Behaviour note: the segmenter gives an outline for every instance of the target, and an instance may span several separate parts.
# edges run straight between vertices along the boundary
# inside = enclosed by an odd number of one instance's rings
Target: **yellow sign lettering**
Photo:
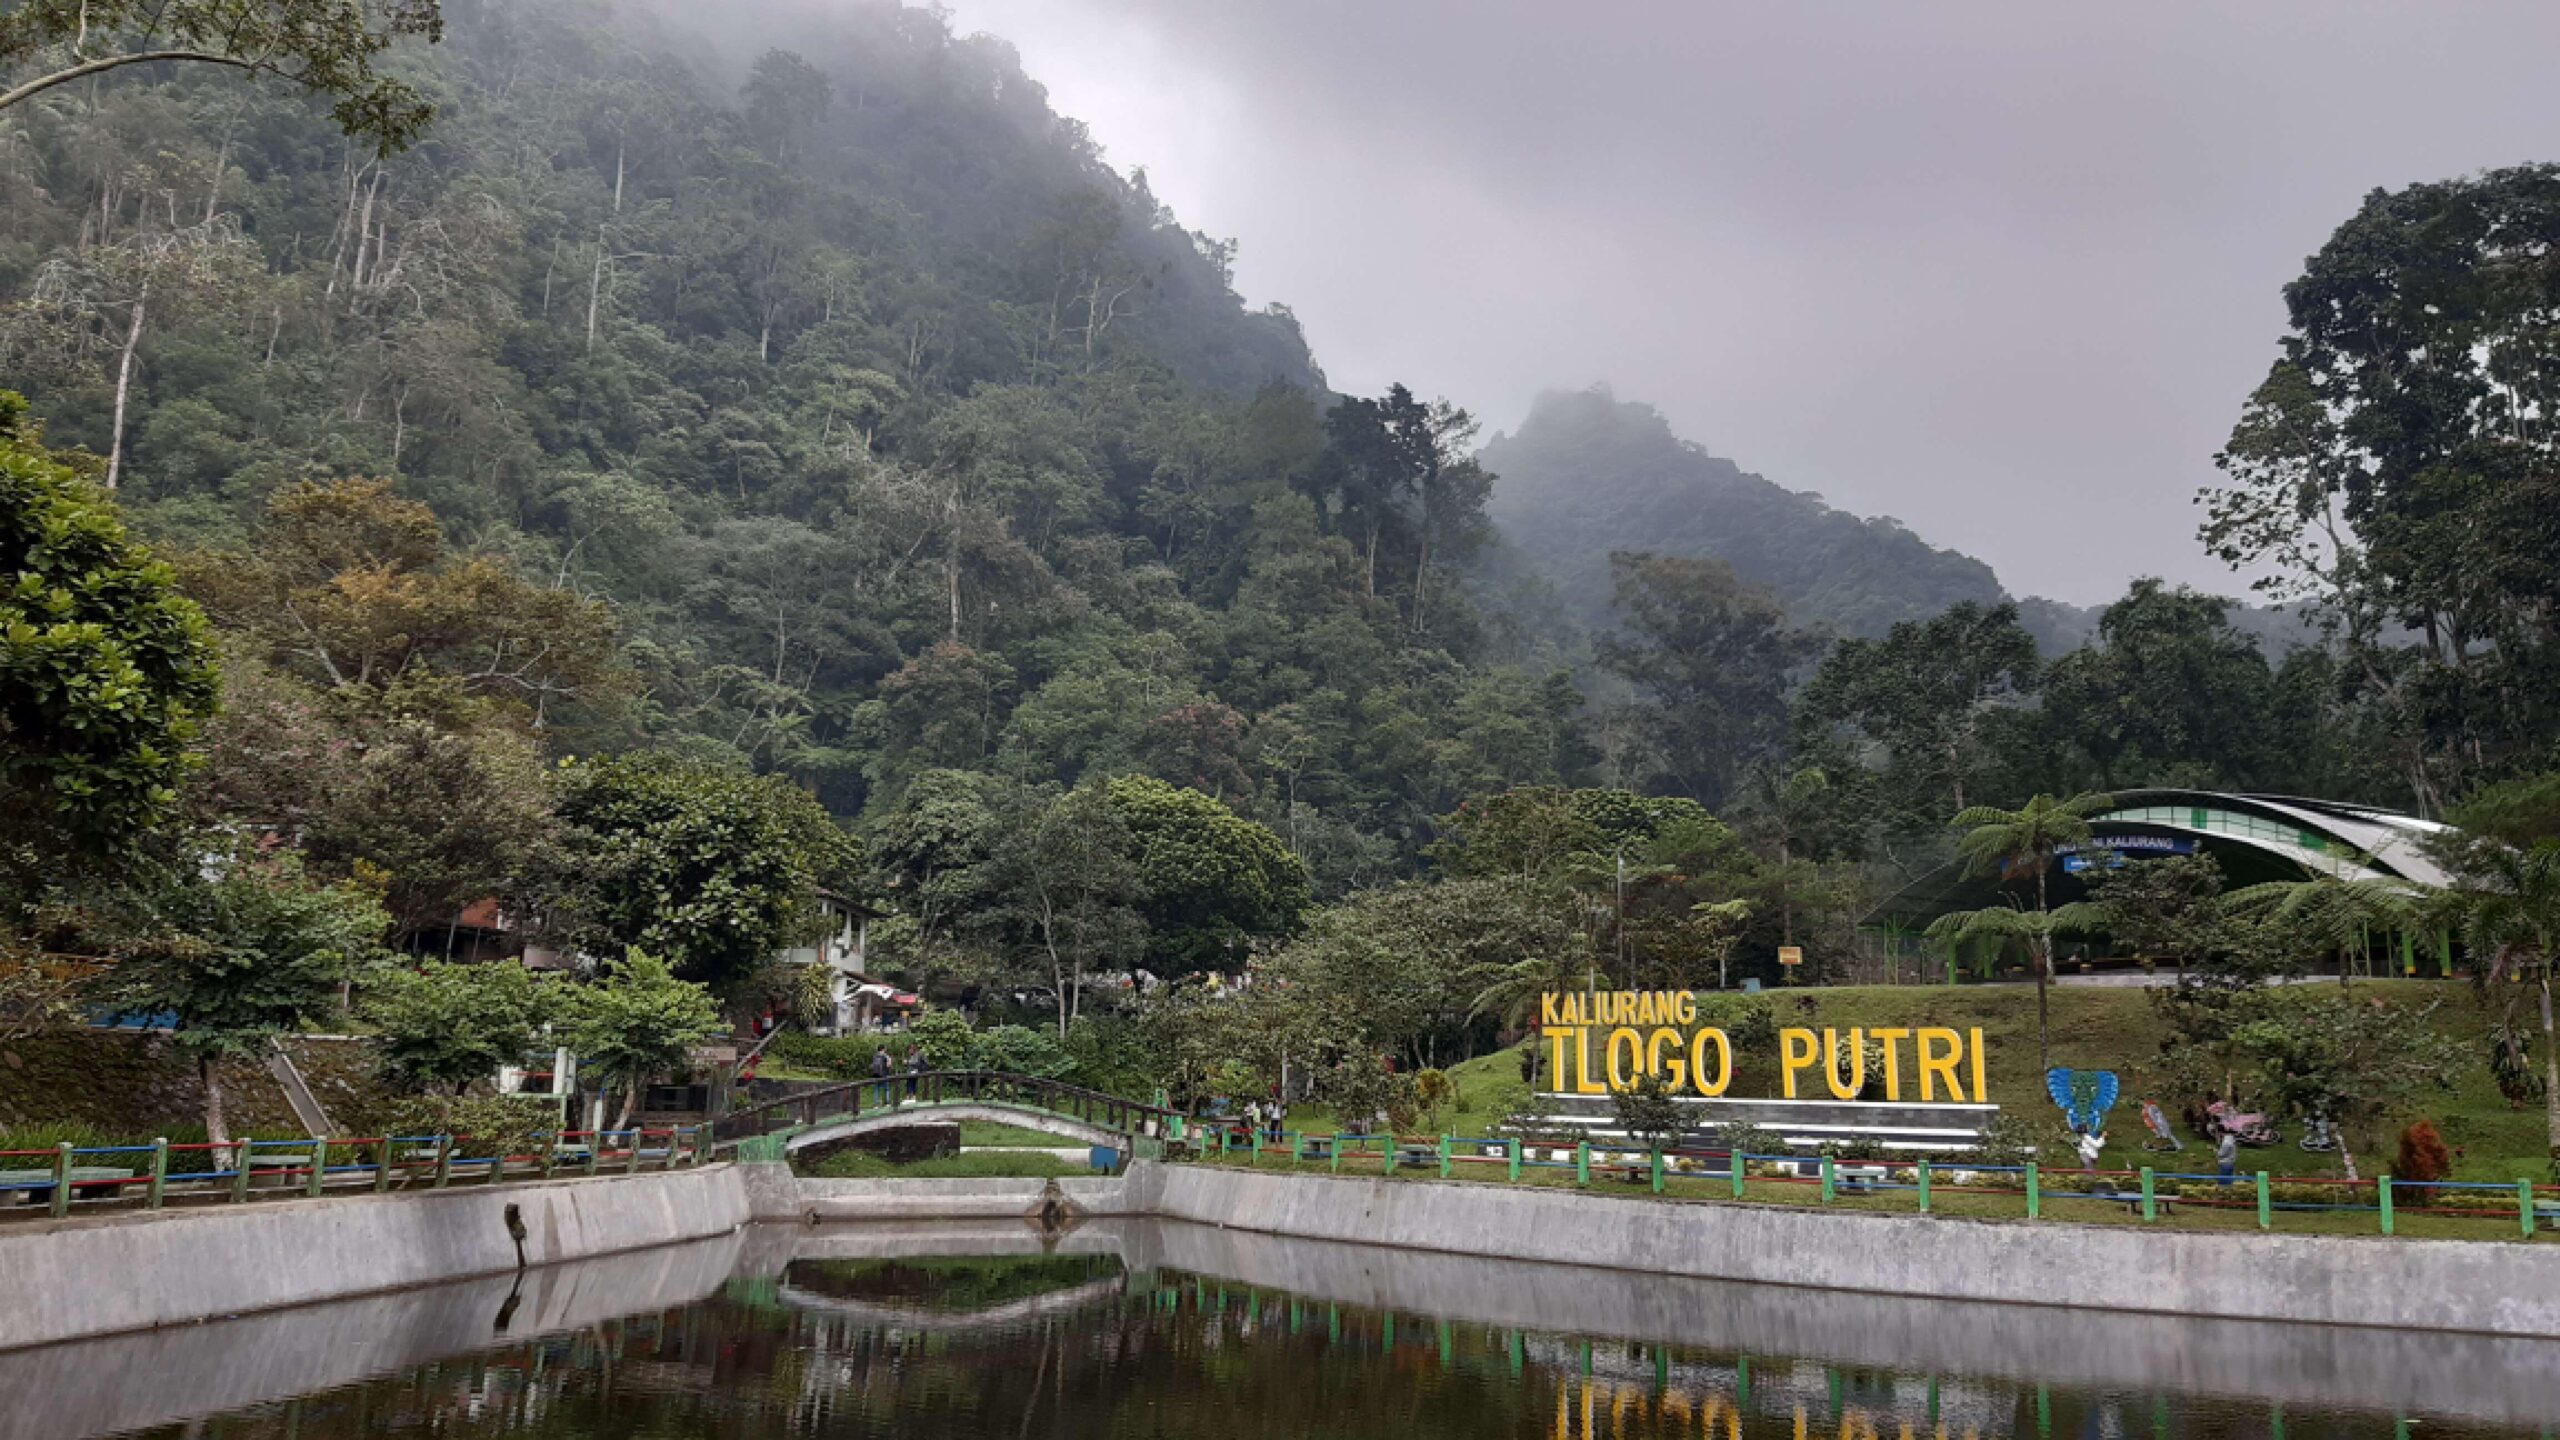
[[[1838,1031],[1826,1027],[1822,1033],[1824,1046],[1824,1081],[1834,1098],[1845,1101],[1857,1099],[1865,1084],[1865,1061],[1862,1029],[1853,1027],[1846,1033],[1849,1068],[1845,1083],[1842,1077],[1839,1058],[1840,1036]]]
[[[1797,1073],[1815,1062],[1818,1051],[1814,1032],[1807,1028],[1789,1027],[1780,1031],[1781,1052],[1782,1096],[1788,1099],[1798,1098]]]
[[[1723,1095],[1731,1082],[1733,1061],[1731,1046],[1725,1031],[1715,1028],[1707,1028],[1696,1031],[1690,1047],[1689,1071],[1693,1084],[1701,1095],[1715,1097]],[[1717,1054],[1712,1083],[1708,1079],[1710,1073],[1706,1060],[1706,1050],[1711,1043]]]
[[[1612,1091],[1626,1091],[1634,1088],[1636,1076],[1643,1072],[1643,1040],[1636,1029],[1620,1026],[1608,1032],[1606,1044],[1606,1060],[1608,1089]],[[1627,1070],[1621,1071],[1620,1058],[1622,1040],[1628,1063]]]
[[[1887,1102],[1898,1101],[1902,1098],[1899,1083],[1899,1041],[1913,1033],[1906,1027],[1877,1027],[1867,1033],[1878,1042],[1882,1050],[1883,1072]]]
[[[1962,1039],[1954,1029],[1943,1027],[1922,1027],[1917,1032],[1919,1089],[1921,1102],[1926,1103],[1935,1098],[1934,1081],[1943,1080],[1951,1101],[1962,1102],[1967,1099],[1957,1074],[1962,1048]]]
[[[1656,1028],[1646,1041],[1645,1074],[1662,1077],[1665,1087],[1676,1092],[1687,1084],[1688,1068],[1682,1056],[1681,1033],[1672,1028]],[[1670,1058],[1665,1059],[1666,1048]]]

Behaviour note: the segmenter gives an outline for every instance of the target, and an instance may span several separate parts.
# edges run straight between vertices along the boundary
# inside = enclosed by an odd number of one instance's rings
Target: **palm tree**
[[[1954,945],[1977,939],[2024,941],[2038,958],[2040,1068],[2050,1069],[2049,1045],[2045,1033],[2044,982],[2055,935],[2084,934],[2105,930],[2107,913],[2103,906],[2089,902],[2077,902],[2052,910],[2029,910],[2018,904],[1992,906],[1942,915],[1927,928],[1927,937]]]
[[[2228,893],[2221,902],[2229,913],[2272,920],[2285,932],[2341,954],[2340,979],[2342,988],[2349,988],[2351,970],[2371,970],[2373,935],[2403,929],[2412,923],[2420,902],[2407,881],[2377,876],[2349,879],[2335,873],[2322,873],[2302,880],[2265,882]]]
[[[1977,805],[1960,811],[1951,823],[1966,830],[1956,848],[1970,871],[1978,875],[1994,875],[2009,883],[2033,878],[2036,922],[2029,924],[1983,919],[1973,923],[2006,926],[2033,945],[2037,991],[2040,1069],[2049,1069],[2049,989],[2055,928],[2047,911],[2047,875],[2062,848],[2084,844],[2091,838],[2090,818],[2114,806],[2111,794],[2086,793],[2064,800],[2038,793],[2020,810]],[[1947,921],[1959,918],[1951,914],[1930,928],[1934,936]],[[1958,924],[1947,933],[1963,932],[1968,925]],[[2024,914],[2022,907],[2007,907],[2010,914]],[[1983,918],[1989,911],[1974,911],[1968,915]]]
[[[2460,922],[2468,952],[2485,968],[2484,983],[2531,979],[2537,986],[2543,1040],[2548,1141],[2555,1163],[2560,1163],[2560,1047],[2554,1021],[2553,968],[2560,960],[2560,841],[2543,840],[2523,849],[2490,842],[2467,847],[2455,887],[2443,896],[2444,907]]]

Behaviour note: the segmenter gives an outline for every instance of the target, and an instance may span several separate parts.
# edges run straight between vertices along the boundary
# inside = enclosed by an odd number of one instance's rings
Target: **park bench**
[[[2102,1200],[2123,1205],[2130,1216],[2139,1216],[2142,1208],[2142,1197],[2138,1189],[2128,1191],[2107,1180],[2098,1180],[2093,1187],[2093,1195]],[[2154,1202],[2157,1214],[2165,1216],[2175,1214],[2175,1198],[2165,1193],[2155,1193]]]
[[[1305,1136],[1300,1143],[1297,1158],[1310,1161],[1326,1161],[1331,1159],[1334,1142],[1330,1136]]]

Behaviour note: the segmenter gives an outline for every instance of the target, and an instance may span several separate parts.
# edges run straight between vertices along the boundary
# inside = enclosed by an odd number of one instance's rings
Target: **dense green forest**
[[[2232,435],[2205,542],[2321,623],[2318,644],[2270,646],[2262,610],[2147,579],[2092,616],[2011,602],[1982,563],[1739,471],[1604,392],[1550,395],[1518,432],[1478,447],[1478,421],[1419,378],[1376,395],[1334,394],[1285,309],[1246,307],[1230,283],[1234,244],[1190,231],[1058,114],[1006,44],[888,0],[825,8],[724,70],[724,47],[612,0],[454,0],[441,42],[387,51],[432,123],[355,134],[290,88],[204,67],[137,66],[48,88],[0,113],[0,387],[7,512],[0,891],[12,950],[131,963],[135,1002],[211,1017],[206,956],[309,962],[197,1032],[247,1038],[316,1018],[360,951],[450,947],[456,914],[486,899],[620,974],[760,998],[773,952],[808,933],[822,888],[880,904],[875,962],[943,997],[1104,1045],[1085,1013],[1090,985],[1266,964],[1355,1023],[1326,1032],[1347,1095],[1381,1052],[1425,1059],[1487,1035],[1518,997],[1578,975],[1701,986],[1774,971],[1778,945],[1805,945],[1818,978],[1876,957],[1855,924],[1879,893],[1951,853],[1957,811],[2148,784],[2291,791],[2437,812],[2555,764],[2553,516],[2541,277],[2513,257],[2546,240],[2547,169],[2376,194],[2289,291],[2295,331]],[[1219,1038],[1175,997],[1139,1060],[1084,1052],[1087,1074],[1153,1073]],[[2375,335],[2437,367],[2405,376],[2364,358]]]

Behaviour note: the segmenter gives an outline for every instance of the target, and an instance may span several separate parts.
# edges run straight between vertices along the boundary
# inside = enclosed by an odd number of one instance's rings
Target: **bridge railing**
[[[733,1111],[712,1124],[714,1143],[727,1144],[778,1131],[804,1128],[828,1120],[853,1118],[912,1103],[935,1104],[966,1102],[1010,1104],[1074,1118],[1097,1127],[1130,1134],[1173,1129],[1173,1122],[1187,1119],[1180,1111],[1040,1077],[991,1070],[932,1071],[845,1082]]]

